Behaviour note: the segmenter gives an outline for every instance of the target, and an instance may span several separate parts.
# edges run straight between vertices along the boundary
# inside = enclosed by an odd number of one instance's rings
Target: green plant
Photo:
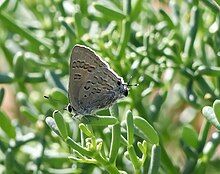
[[[155,144],[152,151],[152,159],[151,166],[149,169],[149,173],[153,173],[157,171],[159,166],[159,161],[157,157],[160,157],[159,142],[158,136],[153,127],[140,117],[135,117],[133,121],[133,116],[131,112],[128,112],[126,121],[127,139],[120,133],[121,131],[120,125],[118,120],[119,116],[117,104],[111,108],[110,112],[112,116],[103,117],[84,116],[81,122],[86,121],[88,125],[81,123],[80,122],[79,127],[81,134],[81,140],[80,144],[74,141],[67,133],[66,123],[63,119],[62,115],[58,111],[54,111],[53,117],[47,117],[46,121],[53,131],[59,135],[66,143],[69,146],[74,150],[75,154],[74,156],[70,156],[69,158],[80,163],[91,164],[95,164],[102,167],[110,173],[116,173],[125,172],[118,169],[116,165],[116,159],[120,153],[118,149],[123,147],[126,148],[127,146],[126,157],[132,162],[134,169],[135,173],[140,173],[146,159],[147,155],[147,141],[151,140],[150,141]],[[90,126],[91,125],[96,126],[107,126],[112,124],[108,120],[114,120],[111,132],[111,141],[108,143],[104,140],[98,137],[93,131]],[[142,154],[140,159],[137,155],[134,148],[134,131],[136,136],[144,136],[144,142],[138,142],[137,145]],[[156,155],[156,159],[154,162],[153,159]],[[108,150],[105,148],[111,148]],[[144,130],[147,129],[148,131]],[[136,129],[136,131],[133,130]]]
[[[219,106],[220,84],[220,4],[219,0],[185,1],[150,1],[146,0],[102,1],[81,0],[67,1],[56,0],[36,1],[2,0],[0,4],[0,65],[3,69],[0,73],[0,84],[5,84],[0,89],[0,173],[83,173],[102,172],[117,173],[121,172],[136,173],[218,173],[219,156],[215,152],[219,143]],[[72,47],[77,43],[84,44],[94,49],[102,58],[108,62],[115,71],[127,81],[131,78],[131,83],[140,83],[138,87],[131,88],[128,97],[114,105],[108,110],[99,111],[96,116],[84,116],[81,121],[72,118],[63,108],[68,104],[67,89],[69,69],[69,58]],[[21,117],[13,120],[9,119],[11,112],[2,107],[7,97],[8,85],[12,85]],[[49,100],[44,99],[43,95],[50,95]],[[212,129],[213,124],[216,128]]]

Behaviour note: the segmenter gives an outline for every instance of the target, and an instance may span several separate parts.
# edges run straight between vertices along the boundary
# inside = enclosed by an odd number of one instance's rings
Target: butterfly
[[[123,78],[119,76],[110,68],[108,64],[101,59],[93,50],[88,47],[78,44],[73,47],[70,59],[70,63],[69,72],[70,72],[68,89],[69,104],[67,108],[69,112],[73,112],[77,115],[90,115],[98,110],[110,107],[113,103],[122,98],[128,96],[128,85],[124,82]]]

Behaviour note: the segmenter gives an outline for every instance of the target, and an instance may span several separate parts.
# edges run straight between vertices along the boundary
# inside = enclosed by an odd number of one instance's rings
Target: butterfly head
[[[129,96],[128,95],[129,87],[136,86],[140,85],[138,84],[130,84],[130,79],[128,83],[124,83],[123,80],[122,81],[121,79],[117,81],[118,88],[120,95],[121,98]]]
[[[117,82],[118,88],[117,88],[119,92],[121,97],[125,97],[128,96],[128,89],[129,91],[128,86],[127,84],[122,82],[122,80],[118,80]]]

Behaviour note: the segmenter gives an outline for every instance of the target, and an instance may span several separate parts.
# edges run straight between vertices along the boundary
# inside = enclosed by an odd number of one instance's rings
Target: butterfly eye
[[[117,81],[117,83],[120,87],[121,84],[121,81]]]
[[[127,88],[124,92],[124,95],[125,97],[128,96],[128,92]]]

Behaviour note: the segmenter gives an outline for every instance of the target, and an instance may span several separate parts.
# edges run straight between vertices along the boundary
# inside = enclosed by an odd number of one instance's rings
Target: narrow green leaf
[[[2,0],[0,3],[0,11],[6,8],[9,2],[9,0]]]
[[[82,14],[87,15],[88,11],[87,12],[88,8],[88,4],[87,0],[79,0],[80,10]]]
[[[55,87],[57,87],[65,91],[68,91],[66,89],[60,80],[60,78],[55,72],[50,70],[46,70],[45,75],[45,77],[49,83]]]
[[[154,144],[158,144],[159,142],[159,138],[157,133],[153,127],[144,119],[140,117],[134,117],[134,123],[137,128],[147,137],[150,142]]]
[[[131,111],[128,111],[127,116],[127,120],[126,118],[127,124],[127,136],[128,144],[131,145],[133,144],[134,140],[134,129],[133,116]]]
[[[20,138],[16,140],[16,143],[14,147],[13,148],[13,149],[17,149],[23,145],[27,144],[29,142],[34,141],[38,141],[39,140],[39,136],[35,134],[33,133],[35,132],[30,132],[26,134],[21,137],[18,137]]]
[[[1,111],[0,112],[0,126],[1,128],[9,138],[11,138],[15,139],[16,135],[15,127],[12,125],[11,121],[7,115],[6,117],[6,114]]]
[[[216,117],[219,122],[220,122],[220,100],[215,100],[213,104],[213,109]]]
[[[203,75],[216,76],[220,77],[220,67],[213,67],[215,66],[210,67],[204,66],[200,66],[199,68],[198,66],[197,72],[198,74]]]
[[[0,84],[5,83],[12,83],[14,79],[14,74],[12,73],[0,73]]]
[[[112,133],[111,144],[109,155],[109,162],[113,163],[114,162],[116,161],[118,155],[118,151],[120,147],[121,139],[121,135],[120,124],[115,124],[112,129]]]
[[[69,137],[67,137],[66,142],[70,147],[79,153],[83,155],[85,155],[91,157],[93,153],[90,151],[89,151],[86,149],[77,144],[74,140]]]
[[[220,5],[220,0],[214,0],[216,4],[217,3],[219,7]]]
[[[126,20],[123,20],[122,25],[122,29],[120,41],[119,46],[117,51],[118,53],[117,52],[117,56],[119,59],[123,58],[123,57],[125,53],[125,49],[130,38],[130,34],[131,30],[130,25],[131,24],[130,21]]]
[[[34,123],[36,123],[38,120],[38,115],[37,117],[36,113],[33,113],[35,112],[28,107],[26,106],[21,106],[20,109],[21,114],[24,116],[30,121]]]
[[[11,68],[13,65],[13,61],[14,55],[11,51],[11,49],[7,46],[9,45],[5,45],[5,41],[2,41],[0,38],[0,45],[1,49],[3,52],[7,61]],[[9,0],[5,0],[7,1]]]
[[[116,161],[118,153],[119,147],[120,149],[121,137],[121,130],[119,122],[117,124],[113,125],[112,132],[111,145],[109,155],[109,159],[110,163],[114,163]],[[117,104],[114,104],[110,109],[111,116],[115,118],[119,118],[119,113]]]
[[[53,100],[54,100],[63,104],[63,105],[67,105],[69,101],[68,102],[68,97],[67,97],[65,92],[59,88],[53,88],[50,94],[50,96],[52,99]]]
[[[82,122],[86,124],[97,126],[104,126],[113,125],[118,123],[118,119],[114,117],[108,116],[96,116],[88,115],[84,115],[81,119]]]
[[[218,121],[214,112],[213,108],[209,106],[205,106],[204,108],[203,106],[202,112],[203,116],[213,125],[219,130],[220,130],[220,125]]]
[[[150,117],[152,121],[156,121],[158,118],[162,105],[166,99],[167,95],[167,91],[161,91],[163,90],[159,91],[155,97],[154,98],[151,105],[150,104],[149,111],[149,117]]]
[[[135,3],[132,4],[132,8],[130,16],[131,21],[133,21],[137,19],[138,17],[138,15],[139,17],[142,9],[143,1],[144,0],[135,0],[135,2],[133,1],[131,1]]]
[[[65,139],[68,137],[68,134],[66,126],[66,122],[65,122],[63,117],[59,111],[57,110],[56,109],[53,113],[53,117],[55,121],[59,131],[62,137]]]
[[[209,132],[211,124],[210,122],[209,122],[205,119],[204,118],[202,125],[200,129],[198,140],[199,140],[199,145],[197,149],[198,152],[201,152],[203,149],[205,144],[208,137]]]
[[[185,98],[186,102],[187,102],[193,106],[193,107],[201,109],[200,108],[202,107],[198,104],[197,99],[198,98],[195,92],[194,91],[193,84],[195,82],[191,79],[190,78],[186,86],[186,92],[184,88],[184,92],[182,91],[183,93],[181,94],[184,100]]]
[[[192,126],[188,125],[187,125],[183,127],[182,134],[182,138],[183,140],[187,145],[192,147],[196,149],[198,146],[198,142],[199,144],[198,139],[198,134]]]
[[[211,159],[213,156],[216,150],[216,149],[220,142],[220,133],[218,132],[214,132],[212,135],[212,137],[210,141],[206,143],[205,147],[203,149],[203,155],[204,159],[208,160],[207,161]]]
[[[173,29],[175,26],[171,18],[167,13],[165,13],[167,12],[162,9],[159,10],[160,14],[164,17],[163,18],[166,22],[170,29]]]
[[[101,3],[94,3],[94,5],[95,9],[102,13],[103,15],[109,19],[116,20],[123,20],[126,16],[118,9],[114,9],[109,6],[100,4]]]
[[[161,81],[158,77],[153,74],[149,72],[146,72],[145,76],[146,74],[146,78],[148,78],[153,81],[156,85],[161,86],[162,86],[162,82]]]
[[[154,144],[152,148],[151,155],[150,165],[148,170],[148,174],[157,174],[160,166],[160,146]]]
[[[23,37],[25,37],[32,45],[33,46],[38,47],[39,50],[39,46],[43,46],[49,50],[51,46],[48,42],[46,44],[46,42],[41,40],[28,30],[25,28],[24,28],[19,24],[11,17],[5,12],[4,11],[0,11],[0,18],[2,22],[2,24],[6,26],[7,28],[13,32],[17,33]]]
[[[5,174],[14,174],[13,165],[14,167],[13,163],[14,164],[15,157],[14,150],[13,152],[11,148],[8,148],[5,155],[5,162],[4,167],[5,165]]]
[[[20,105],[29,106],[28,98],[26,94],[22,92],[18,92],[16,96],[17,100],[22,104]]]
[[[84,32],[83,27],[81,23],[82,19],[82,15],[78,12],[74,14],[74,20],[75,18],[74,23],[76,31],[77,38],[79,39],[83,36]]]
[[[192,55],[194,43],[196,36],[197,32],[200,19],[199,10],[199,8],[195,6],[194,6],[191,11],[190,28],[190,32],[187,38],[185,43],[184,52],[187,58],[187,61],[186,62],[188,63],[192,61],[192,57],[191,57]]]
[[[130,15],[131,11],[131,0],[123,0],[123,9],[124,15],[125,13],[128,17]]]
[[[38,83],[43,82],[47,79],[45,79],[45,75],[41,73],[27,73],[26,75],[25,73],[24,81],[28,83],[32,83],[33,84],[34,83]]]
[[[61,23],[72,36],[75,36],[75,32],[72,26],[65,21],[64,18],[59,18],[59,20]]]
[[[4,88],[1,88],[0,91],[0,107],[3,101],[5,92]]]
[[[60,169],[48,167],[49,168],[44,169],[44,172],[50,174],[67,174],[78,173],[82,173],[83,171],[83,169],[77,168],[71,168],[73,167],[68,168]],[[65,161],[68,162],[68,158],[65,158]],[[53,163],[57,162],[55,161],[57,160],[53,160]],[[69,159],[71,159],[70,156]]]
[[[15,78],[18,80],[20,80],[24,78],[24,59],[23,55],[24,56],[22,52],[17,52],[13,60],[13,65]]]
[[[111,106],[109,110],[112,117],[119,118],[119,111],[117,103],[116,103],[112,106]]]
[[[148,140],[148,138],[140,129],[135,126],[134,127],[134,135],[135,135],[143,139]],[[125,128],[123,129],[127,131],[127,125],[126,120],[125,120],[121,122],[121,127]]]
[[[137,145],[140,150],[142,153],[146,153],[145,148],[144,148],[142,143],[140,142],[138,142]],[[146,142],[145,139],[144,141]]]
[[[194,173],[197,174],[205,174],[206,172],[207,162],[205,161],[201,158],[200,159],[199,158],[195,168]]]
[[[136,173],[139,173],[140,171],[140,166],[141,164],[139,159],[134,149],[133,145],[128,145],[127,149],[129,156],[130,159],[136,171]]]
[[[125,146],[127,146],[128,143],[126,139],[121,135],[120,139],[121,143]]]
[[[176,173],[180,173],[179,168],[173,164],[173,162],[170,157],[169,155],[168,157],[168,155],[165,149],[164,150],[164,145],[162,145],[160,146],[161,150],[161,153],[160,151],[161,155],[160,157],[161,159],[161,164],[163,164],[163,166],[167,172],[167,173],[171,173],[175,174]]]
[[[86,127],[87,126],[82,123],[80,123],[79,126],[80,130],[89,137],[92,137],[93,135],[91,131]]]
[[[57,134],[59,136],[61,136],[55,121],[54,118],[50,117],[46,117],[45,121],[48,126],[49,126],[51,130]]]
[[[199,76],[195,79],[202,90],[203,94],[206,95],[207,93],[211,94],[214,99],[216,96],[214,90],[212,88],[202,76]]]
[[[66,17],[67,16],[65,11],[63,3],[65,3],[63,1],[59,0],[58,1],[54,1],[55,4],[58,8],[61,14],[61,16]]]
[[[29,67],[29,64],[35,66],[35,67],[40,66],[42,66],[49,67],[51,66],[55,63],[51,64],[51,62],[47,62],[42,59],[39,55],[35,54],[32,52],[25,52],[23,55],[25,63],[25,65],[28,65]],[[19,53],[23,54],[21,52],[17,52]]]
[[[210,8],[211,11],[217,14],[219,14],[220,12],[220,8],[219,3],[216,2],[212,0],[202,0],[203,3],[209,8]]]

